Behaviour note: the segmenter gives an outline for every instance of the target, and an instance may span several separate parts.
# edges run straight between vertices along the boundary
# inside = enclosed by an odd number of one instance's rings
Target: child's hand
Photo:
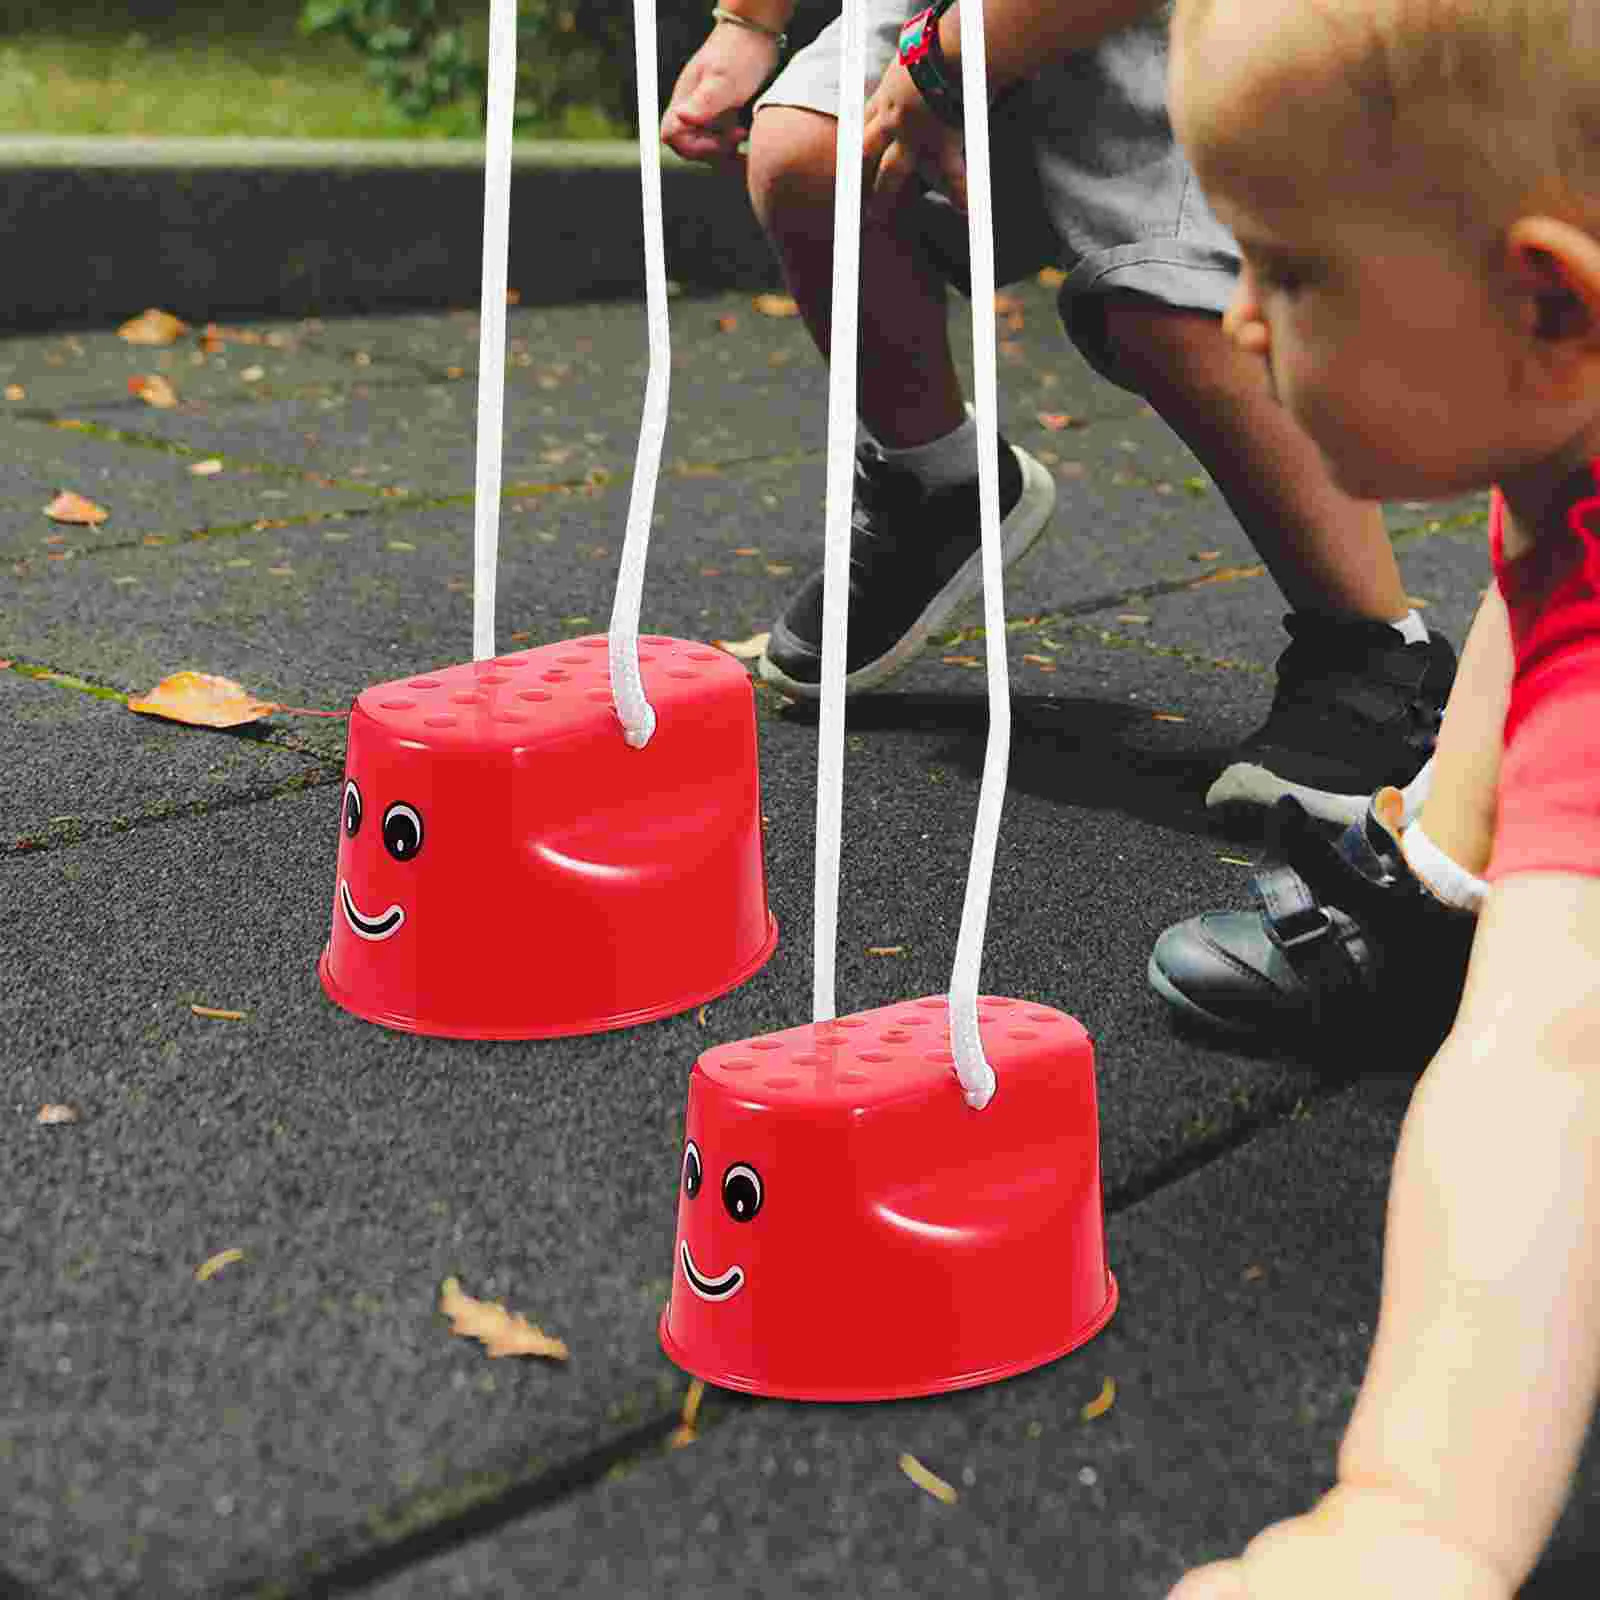
[[[661,125],[661,140],[685,159],[735,166],[746,129],[736,119],[741,108],[754,98],[772,71],[778,55],[775,42],[748,28],[717,26],[679,75]]]
[[[1241,1557],[1194,1570],[1169,1593],[1168,1600],[1424,1600],[1511,1600],[1512,1584],[1480,1555],[1425,1525],[1416,1505],[1384,1492],[1342,1486],[1331,1491],[1311,1513],[1273,1525],[1252,1540]]]

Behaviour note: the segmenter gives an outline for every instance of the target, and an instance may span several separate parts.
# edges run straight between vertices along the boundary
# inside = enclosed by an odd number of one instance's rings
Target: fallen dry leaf
[[[1113,1378],[1107,1377],[1104,1381],[1102,1389],[1095,1399],[1083,1406],[1080,1411],[1080,1420],[1085,1421],[1093,1420],[1101,1416],[1111,1409],[1116,1397],[1116,1385]]]
[[[108,520],[110,513],[104,508],[71,491],[60,491],[55,498],[42,512],[54,522],[78,526],[98,526]]]
[[[1265,1269],[1259,1265],[1250,1265],[1243,1273],[1244,1280],[1254,1282],[1262,1278],[1265,1274]]]
[[[735,547],[731,553],[736,556],[747,557],[757,556],[761,553],[759,547],[746,547]]]
[[[18,384],[9,384],[5,390],[5,398],[9,401],[23,401],[26,397],[26,392],[23,386]]]
[[[522,295],[520,290],[516,288],[508,288],[506,292],[506,304],[509,306],[516,306],[520,305],[522,299]]]
[[[697,1437],[696,1420],[704,1391],[704,1382],[697,1378],[691,1381],[686,1395],[679,1426],[669,1438],[668,1443],[669,1448],[677,1449],[693,1443]]]
[[[1174,723],[1183,723],[1187,721],[1187,717],[1179,714],[1162,712],[1156,712],[1151,715],[1153,720]]]
[[[1079,418],[1067,413],[1049,412],[1037,413],[1038,422],[1049,431],[1058,432],[1083,425]]]
[[[905,948],[902,944],[894,946],[867,947],[866,954],[873,957],[884,957],[905,955]]]
[[[758,660],[765,651],[770,638],[770,632],[763,632],[746,639],[737,641],[711,640],[712,644],[717,648],[741,660]]]
[[[204,477],[216,475],[224,470],[224,462],[218,458],[209,458],[190,465],[188,469],[190,474],[199,477]]]
[[[898,1459],[898,1464],[903,1473],[916,1485],[945,1504],[956,1504],[958,1497],[957,1492],[951,1484],[934,1474],[909,1453],[902,1453]]]
[[[244,369],[240,374],[241,381],[248,383],[260,382],[265,376],[265,369],[258,365],[253,365]]]
[[[143,696],[129,700],[128,708],[132,711],[192,725],[220,728],[237,726],[253,721],[279,708],[273,704],[253,697],[238,684],[226,678],[184,669],[164,679]]]
[[[117,331],[120,337],[131,344],[150,346],[165,346],[173,343],[188,330],[188,325],[172,314],[156,308],[151,308],[120,326]]]
[[[1246,566],[1236,566],[1221,568],[1194,580],[1189,588],[1230,582],[1264,575],[1266,568],[1261,564]]]
[[[1053,667],[1054,663],[1051,657],[1031,653],[1027,653],[1021,658],[1026,662],[1042,667]]]
[[[790,296],[771,293],[765,293],[755,297],[752,303],[753,307],[759,314],[772,318],[788,318],[798,316],[800,311],[797,302]]]
[[[976,668],[984,665],[979,657],[968,655],[948,655],[941,658],[942,662],[946,664],[969,668]]]
[[[128,380],[129,392],[141,399],[147,404],[157,409],[173,409],[179,404],[179,398],[175,389],[169,380],[161,374],[131,376]]]
[[[1058,288],[1065,282],[1067,274],[1061,269],[1054,267],[1047,267],[1040,270],[1036,275],[1036,282],[1041,286],[1052,289]]]
[[[1197,561],[1209,561],[1220,559],[1223,551],[1217,550],[1202,550],[1193,553],[1189,559]]]
[[[189,1010],[198,1017],[220,1020],[246,1020],[247,1013],[237,1010],[215,1008],[191,1003]]]
[[[194,1275],[196,1280],[202,1282],[208,1281],[228,1266],[245,1259],[244,1252],[236,1248],[229,1248],[215,1254],[195,1269]]]
[[[560,1360],[568,1360],[569,1352],[565,1343],[545,1333],[520,1314],[508,1313],[501,1302],[482,1302],[463,1293],[457,1279],[450,1277],[442,1283],[439,1310],[451,1319],[451,1332],[465,1338],[474,1338],[483,1343],[490,1358],[512,1355],[528,1355]]]
[[[1221,862],[1246,867],[1251,867],[1255,864],[1249,859],[1220,853],[1216,858]]]
[[[1148,623],[1151,619],[1149,615],[1136,613],[1121,613],[1116,616],[1117,621],[1127,624],[1139,625]]]
[[[48,1103],[41,1106],[37,1115],[37,1120],[40,1124],[53,1125],[78,1122],[80,1114],[75,1107],[65,1104]]]
[[[736,330],[738,326],[738,319],[736,315],[726,314],[716,318],[716,326],[719,331],[725,333],[730,333]]]
[[[703,1005],[698,1008],[696,1015],[696,1020],[698,1025],[704,1027],[707,1023],[709,1009],[709,1005]]]

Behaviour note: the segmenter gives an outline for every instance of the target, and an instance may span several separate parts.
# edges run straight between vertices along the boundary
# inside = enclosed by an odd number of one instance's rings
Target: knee
[[[831,233],[837,125],[834,119],[796,107],[773,106],[762,109],[755,117],[750,136],[747,169],[748,193],[756,216],[768,234],[779,238],[790,231],[816,231],[819,214],[824,221],[824,233]]]
[[[1219,317],[1208,312],[1176,308],[1136,292],[1108,295],[1101,304],[1099,336],[1104,355],[1122,383],[1153,400],[1170,389],[1188,389],[1215,378],[1219,360],[1228,350]]]

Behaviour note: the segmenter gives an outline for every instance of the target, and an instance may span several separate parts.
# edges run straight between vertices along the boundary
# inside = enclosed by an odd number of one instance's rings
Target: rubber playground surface
[[[6,1115],[0,1121],[0,1592],[27,1596],[848,1595],[1160,1596],[1190,1564],[1225,1553],[1325,1488],[1372,1338],[1389,1163],[1417,1062],[1242,1047],[1177,1029],[1143,977],[1151,942],[1177,918],[1241,901],[1261,843],[1214,832],[1201,799],[1224,751],[1264,715],[1282,635],[1279,598],[1199,464],[1138,399],[1095,380],[1061,335],[1047,286],[1025,283],[1002,321],[1001,422],[1056,475],[1053,529],[1006,592],[1015,730],[982,979],[985,993],[1072,1016],[1093,1039],[1107,1254],[1121,1297],[1108,1325],[1069,1355],[998,1384],[876,1404],[776,1400],[690,1382],[657,1339],[674,1281],[689,1072],[700,1054],[809,1021],[816,717],[758,688],[759,813],[776,950],[734,991],[644,1026],[540,1041],[448,1040],[374,1026],[329,1002],[316,973],[336,912],[348,706],[364,689],[470,659],[477,320],[473,309],[304,321],[255,316],[144,347],[103,328],[0,340],[0,1051]],[[644,602],[644,631],[700,647],[751,640],[821,556],[827,383],[798,320],[745,291],[675,298],[671,411]],[[943,994],[949,980],[986,735],[982,639],[947,639],[849,716],[837,982],[841,1016]],[[508,655],[605,633],[621,543],[648,355],[640,302],[512,308],[497,643]],[[511,983],[559,1008],[587,977],[581,926],[425,825],[420,857],[455,862],[451,984],[496,1004]],[[1389,508],[1403,572],[1429,623],[1460,641],[1486,575],[1483,502]],[[791,1297],[820,1365],[839,1367],[876,1332],[872,1281],[812,1237]],[[748,1237],[785,1215],[794,1241],[877,1173],[841,1162],[778,1160]],[[226,677],[278,710],[223,730],[131,713],[126,702],[183,669]],[[1600,1582],[1600,1478],[1593,1454],[1529,1596],[1593,1593]],[[544,802],[637,829],[648,799],[576,775]],[[649,930],[663,961],[715,935],[689,906]],[[497,802],[466,787],[449,819],[461,839],[492,840]],[[1060,1263],[1042,1256],[1010,1285],[1020,1305],[1051,1292]],[[782,1246],[746,1257],[751,1297],[786,1266]],[[66,490],[108,513],[76,524],[43,513]],[[705,1151],[705,1188],[722,1186],[732,1153]],[[404,828],[367,795],[367,827]],[[933,1304],[906,1338],[925,1346]]]

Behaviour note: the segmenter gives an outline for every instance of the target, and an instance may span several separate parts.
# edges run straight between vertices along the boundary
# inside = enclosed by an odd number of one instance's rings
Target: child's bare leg
[[[1501,761],[1503,729],[1513,665],[1507,613],[1497,586],[1491,585],[1486,591],[1464,645],[1434,755],[1431,785],[1419,821],[1429,840],[1464,871],[1481,877],[1488,863],[1495,819],[1495,799]]]
[[[1350,499],[1332,481],[1318,449],[1273,396],[1262,361],[1239,351],[1214,315],[1171,308],[1143,295],[1114,295],[1105,303],[1106,334],[1121,371],[1205,465],[1291,607],[1393,622],[1406,616],[1410,608],[1378,504]]]
[[[923,444],[952,432],[967,420],[964,399],[949,342],[946,283],[899,226],[908,211],[901,207],[883,223],[867,216],[861,233],[861,302],[858,389],[860,417],[880,443],[891,449]],[[748,167],[749,192],[757,217],[780,250],[787,280],[809,330],[824,358],[830,353],[836,119],[804,109],[773,104],[758,111],[752,130]]]

